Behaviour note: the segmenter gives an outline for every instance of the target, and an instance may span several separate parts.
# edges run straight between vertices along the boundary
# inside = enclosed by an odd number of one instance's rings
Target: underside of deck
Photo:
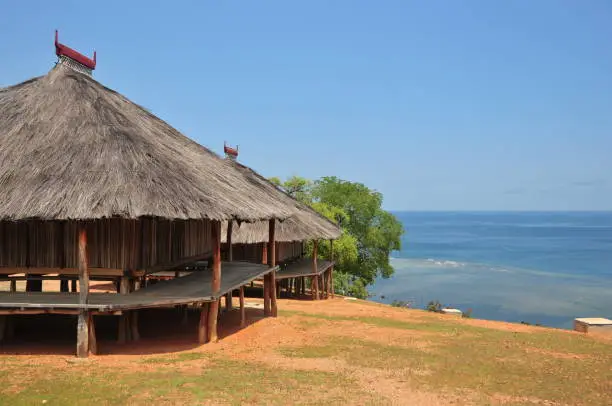
[[[89,293],[87,305],[79,305],[79,293],[57,292],[0,292],[0,308],[17,310],[32,309],[62,310],[60,309],[74,310],[83,309],[101,312],[110,312],[195,303],[214,302],[225,294],[267,274],[278,268],[265,265],[242,262],[222,262],[222,268],[221,289],[216,292],[212,292],[212,271],[194,271],[185,276],[160,282],[127,294],[101,293]]]
[[[279,280],[291,278],[295,278],[317,276],[322,274],[328,270],[334,265],[334,261],[322,260],[317,260],[315,268],[312,258],[304,258],[295,262],[288,264],[277,272],[276,279]]]

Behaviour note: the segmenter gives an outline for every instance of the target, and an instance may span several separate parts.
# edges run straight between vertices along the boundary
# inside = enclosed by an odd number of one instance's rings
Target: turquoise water
[[[612,213],[605,212],[531,213],[470,213],[400,212],[394,214],[402,221],[407,231],[403,239],[402,251],[392,253],[391,262],[395,269],[394,277],[386,280],[380,278],[370,290],[374,300],[388,303],[394,300],[411,301],[415,307],[423,307],[429,300],[438,300],[446,305],[464,310],[471,308],[473,317],[514,322],[522,321],[563,328],[571,328],[574,317],[612,317]]]

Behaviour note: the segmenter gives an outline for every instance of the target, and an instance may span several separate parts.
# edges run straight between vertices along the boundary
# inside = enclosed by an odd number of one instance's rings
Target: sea
[[[429,301],[438,300],[444,305],[466,311],[471,308],[473,318],[519,322],[571,329],[575,317],[604,317],[612,319],[612,212],[395,212],[396,217],[404,224],[406,232],[402,239],[401,251],[393,252],[390,261],[396,272],[390,279],[379,278],[369,290],[372,295],[371,300],[387,303],[397,300],[407,302],[411,307],[424,308]]]

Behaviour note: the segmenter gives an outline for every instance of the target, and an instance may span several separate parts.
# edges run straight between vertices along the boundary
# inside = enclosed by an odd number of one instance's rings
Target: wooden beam
[[[0,309],[0,316],[19,315],[39,315],[43,314],[62,315],[79,315],[79,309]],[[103,311],[94,311],[90,310],[90,315],[115,315],[122,313],[119,311],[111,311],[107,312]]]
[[[244,298],[244,286],[241,286],[239,290],[240,308],[241,319],[240,324],[241,329],[245,326],[246,322],[246,316]]]
[[[226,235],[227,251],[227,260],[230,262],[234,261],[233,260],[233,246],[232,242],[233,224],[233,220],[229,220],[228,223],[227,231]]]
[[[82,309],[87,305],[89,292],[89,279],[87,259],[87,236],[85,227],[80,225],[78,233],[78,246],[79,292],[79,305],[82,307],[79,310],[77,328],[77,357],[83,358],[88,356],[90,346],[89,317],[89,311]]]
[[[47,275],[49,274],[54,275],[79,276],[80,268],[64,268],[42,267],[0,267],[0,275],[15,275],[19,274],[36,275]],[[88,268],[89,276],[122,276],[125,272],[121,269],[107,268]]]
[[[221,286],[221,229],[219,221],[212,221],[212,236],[213,258],[213,266],[212,273],[213,271],[211,286],[213,294],[219,293]],[[219,309],[219,300],[213,301],[210,306],[209,319],[209,332],[210,341],[214,343],[218,342],[218,325],[217,325]]]
[[[268,256],[269,260],[268,263],[270,268],[276,267],[276,251],[275,230],[275,226],[276,222],[275,219],[269,219],[269,251]],[[277,317],[278,313],[277,304],[277,296],[276,291],[277,287],[276,278],[276,270],[273,270],[270,274],[270,287],[271,313],[272,317]]]
[[[136,276],[142,276],[146,274],[149,274],[158,272],[175,270],[177,268],[183,268],[186,266],[198,261],[210,258],[213,254],[212,252],[208,251],[201,254],[196,255],[188,257],[181,258],[173,262],[153,266],[148,268],[143,271],[135,271],[134,274]],[[120,274],[123,275],[123,273]]]

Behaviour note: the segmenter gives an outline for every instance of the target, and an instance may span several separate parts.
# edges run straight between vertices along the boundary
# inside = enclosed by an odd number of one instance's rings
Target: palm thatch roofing
[[[275,241],[282,242],[303,241],[313,239],[336,239],[340,237],[341,231],[337,225],[308,206],[300,202],[284,192],[275,185],[249,168],[235,161],[229,161],[254,183],[258,184],[262,187],[273,188],[284,195],[287,200],[287,204],[292,204],[296,211],[294,215],[281,222],[275,222]],[[232,227],[232,244],[251,244],[269,241],[269,224],[267,220],[250,223],[244,223]],[[222,243],[227,241],[227,222],[223,222],[222,227]]]
[[[272,218],[284,219],[295,213],[294,204],[289,205],[279,191],[252,181],[233,165],[184,135],[143,108],[88,76],[60,63],[47,74],[10,87],[0,89],[0,220],[42,219],[47,220],[94,219],[114,217],[131,218],[149,216],[173,219],[196,219],[257,221]]]

